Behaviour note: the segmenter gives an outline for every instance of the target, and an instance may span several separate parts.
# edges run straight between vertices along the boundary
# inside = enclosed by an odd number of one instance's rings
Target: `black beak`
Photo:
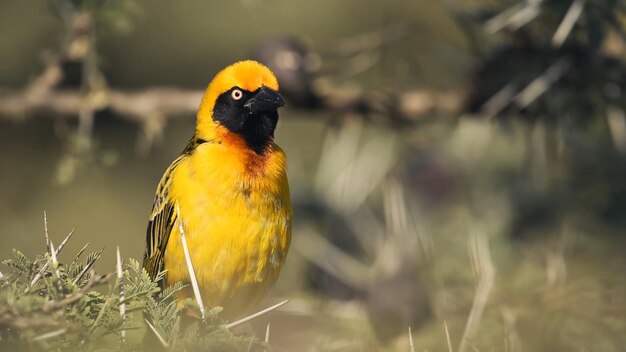
[[[285,101],[280,94],[276,91],[272,89],[265,86],[262,86],[256,94],[249,100],[243,105],[249,109],[251,113],[255,113],[273,111],[285,105]]]

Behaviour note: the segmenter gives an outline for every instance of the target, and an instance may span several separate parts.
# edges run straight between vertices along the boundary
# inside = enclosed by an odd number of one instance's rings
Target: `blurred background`
[[[289,106],[282,110],[276,140],[288,154],[290,183],[295,210],[293,246],[279,283],[263,306],[291,297],[289,305],[255,322],[259,336],[271,321],[271,343],[277,351],[408,351],[506,351],[623,351],[626,341],[626,153],[624,1],[616,0],[310,1],[264,0],[170,2],[162,0],[0,0],[0,258],[7,258],[14,247],[31,256],[44,250],[44,210],[52,241],[59,242],[75,227],[76,232],[65,253],[74,253],[88,242],[92,250],[105,248],[97,270],[113,271],[116,245],[125,257],[141,258],[155,188],[164,170],[179,154],[194,131],[194,114],[204,88],[219,69],[244,58],[255,58],[270,66],[278,77]]]

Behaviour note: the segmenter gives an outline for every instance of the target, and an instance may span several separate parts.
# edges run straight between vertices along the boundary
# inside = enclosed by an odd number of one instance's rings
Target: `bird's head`
[[[206,90],[199,109],[196,134],[202,139],[229,138],[243,141],[247,147],[259,154],[263,153],[272,142],[278,118],[277,108],[285,105],[285,101],[278,92],[278,83],[273,73],[265,66],[255,61],[240,61],[225,68],[216,75]]]

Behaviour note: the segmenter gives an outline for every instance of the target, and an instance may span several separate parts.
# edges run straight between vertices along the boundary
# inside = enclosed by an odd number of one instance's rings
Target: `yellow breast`
[[[179,206],[188,245],[204,303],[208,306],[223,306],[226,318],[236,316],[263,297],[276,280],[286,256],[290,243],[292,213],[286,171],[286,160],[284,152],[275,144],[261,156],[245,148],[241,148],[237,140],[220,140],[219,143],[204,143],[180,163],[172,176],[171,197]],[[177,223],[168,242],[165,255],[166,283],[170,285],[178,281],[189,282],[188,270],[186,266]],[[192,296],[188,290],[185,295]]]

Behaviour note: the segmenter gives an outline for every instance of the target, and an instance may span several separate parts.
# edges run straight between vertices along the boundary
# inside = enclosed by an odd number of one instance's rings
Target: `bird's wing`
[[[147,245],[143,265],[149,274],[154,279],[164,268],[164,256],[167,244],[174,225],[177,219],[176,205],[170,196],[170,191],[172,180],[172,174],[181,161],[188,156],[184,153],[174,161],[168,168],[164,174],[157,188],[153,206],[148,225],[147,232]]]
[[[144,259],[143,266],[152,278],[156,278],[158,274],[164,270],[164,257],[169,238],[178,216],[177,211],[177,206],[170,193],[173,173],[180,163],[192,154],[197,147],[204,143],[213,143],[213,140],[204,140],[194,136],[188,143],[183,152],[168,168],[162,177],[158,185],[147,229],[147,245]],[[162,280],[158,283],[163,286]]]

